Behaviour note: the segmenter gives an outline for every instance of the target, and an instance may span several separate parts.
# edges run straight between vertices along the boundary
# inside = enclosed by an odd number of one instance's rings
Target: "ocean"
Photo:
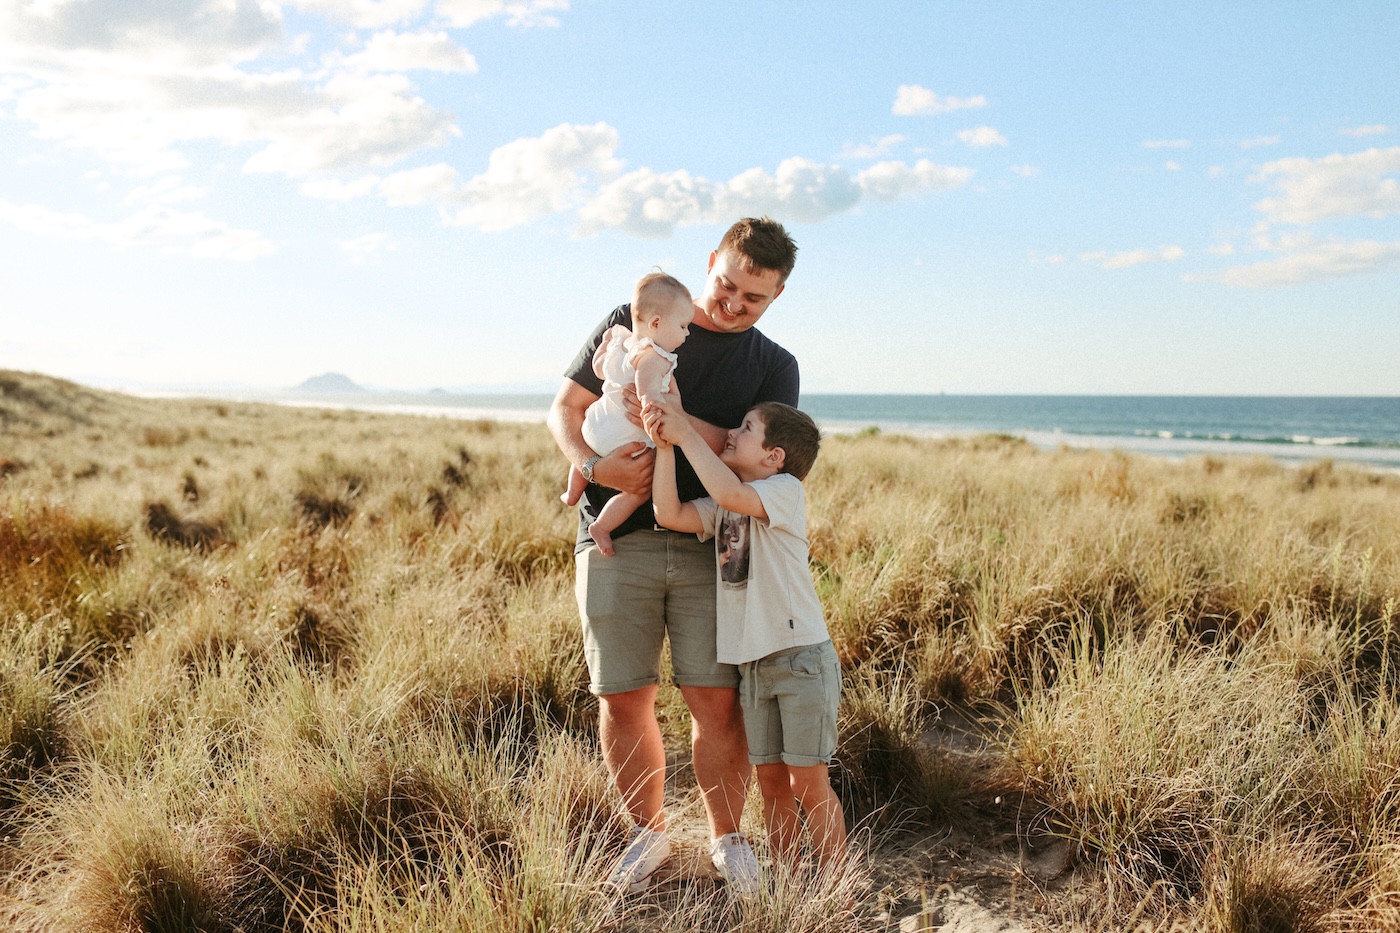
[[[804,394],[801,405],[828,433],[845,434],[869,430],[932,437],[1001,433],[1022,437],[1044,449],[1059,447],[1117,449],[1157,456],[1264,456],[1287,462],[1327,459],[1400,472],[1400,397],[1037,396]],[[551,394],[458,394],[443,392],[420,394],[365,392],[313,395],[287,393],[258,399],[285,403],[467,418],[544,422]]]

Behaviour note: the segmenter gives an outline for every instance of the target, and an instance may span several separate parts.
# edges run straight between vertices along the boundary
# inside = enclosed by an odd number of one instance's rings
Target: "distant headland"
[[[328,372],[308,379],[293,388],[293,391],[299,391],[323,393],[359,393],[367,390],[346,376],[340,373]]]

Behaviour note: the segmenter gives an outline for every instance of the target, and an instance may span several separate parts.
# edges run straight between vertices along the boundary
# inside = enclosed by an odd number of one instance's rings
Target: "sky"
[[[552,390],[589,331],[655,266],[700,290],[709,253],[734,219],[763,213],[784,222],[801,248],[793,277],[758,326],[799,357],[805,392],[926,393],[1400,395],[1400,3],[1383,2],[917,2],[545,0],[0,0],[0,366],[115,388],[286,387],[331,370],[378,389]]]

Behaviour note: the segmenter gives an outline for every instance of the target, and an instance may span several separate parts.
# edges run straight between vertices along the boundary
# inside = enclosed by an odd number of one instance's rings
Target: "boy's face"
[[[754,411],[748,411],[740,426],[729,431],[725,446],[719,457],[742,481],[764,478],[775,471],[772,462],[774,450],[764,447],[766,436],[766,427],[760,416]]]
[[[738,333],[753,327],[784,287],[780,280],[781,273],[777,270],[756,268],[746,272],[741,257],[729,250],[711,253],[705,288],[698,301],[695,323],[708,330],[724,333]]]

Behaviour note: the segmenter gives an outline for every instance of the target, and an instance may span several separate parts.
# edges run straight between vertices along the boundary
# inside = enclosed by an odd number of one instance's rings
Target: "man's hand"
[[[597,484],[623,492],[646,496],[651,495],[654,453],[642,442],[633,442],[620,446],[601,459],[594,467],[594,479]]]
[[[621,397],[627,419],[636,426],[644,429],[642,414],[643,405],[633,382],[622,386]]]

